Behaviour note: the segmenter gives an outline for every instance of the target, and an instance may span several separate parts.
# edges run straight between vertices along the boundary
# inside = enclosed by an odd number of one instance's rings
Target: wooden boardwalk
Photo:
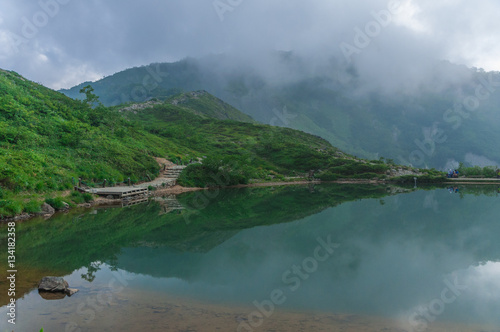
[[[171,187],[175,185],[180,174],[186,166],[176,165],[172,165],[161,172],[157,178],[149,182],[142,183],[132,186],[107,187],[103,188],[90,188],[88,189],[76,188],[80,191],[99,195],[100,196],[110,196],[116,199],[125,198],[144,195],[147,196],[149,191],[149,186],[157,188],[165,186]]]
[[[141,195],[148,195],[148,189],[141,187],[132,186],[130,187],[116,187],[100,188],[96,188],[86,189],[85,191],[89,193],[96,194],[102,196],[113,196],[113,198],[123,198]]]

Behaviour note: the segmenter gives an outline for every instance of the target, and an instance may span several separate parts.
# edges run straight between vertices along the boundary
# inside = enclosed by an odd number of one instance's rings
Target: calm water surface
[[[468,187],[452,193],[448,189],[424,190],[388,195],[386,188],[357,188],[342,186],[318,186],[314,188],[302,187],[251,189],[214,192],[209,197],[192,194],[181,196],[178,201],[188,209],[170,211],[171,200],[122,209],[104,209],[74,212],[47,220],[34,220],[18,226],[18,261],[17,324],[13,326],[6,321],[6,283],[2,283],[1,331],[38,331],[42,326],[47,331],[151,331],[427,331],[500,331],[500,220],[500,198],[496,188],[491,191]],[[60,300],[44,300],[33,286],[44,275],[61,275],[80,293]]]

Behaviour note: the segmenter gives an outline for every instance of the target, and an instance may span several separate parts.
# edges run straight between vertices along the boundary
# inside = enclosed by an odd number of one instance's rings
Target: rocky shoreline
[[[224,187],[224,189],[239,188],[266,187],[274,186],[323,184],[328,183],[351,184],[386,184],[386,181],[378,180],[352,179],[348,180],[328,181],[328,182],[317,180],[310,181],[306,180],[277,182],[267,182],[237,185]],[[65,213],[72,209],[67,203],[64,209],[57,211],[52,207],[46,203],[42,204],[42,211],[38,213],[25,213],[12,217],[2,219],[1,222],[18,221],[25,221],[37,217],[42,217],[48,219],[57,213]],[[159,197],[171,195],[178,195],[184,193],[196,191],[209,190],[209,188],[185,187],[178,185],[172,187],[162,188],[160,187],[155,190],[148,193],[147,198],[152,197]],[[102,197],[96,197],[96,199],[91,202],[79,204],[74,207],[77,208],[90,208],[102,206],[113,206],[123,204],[123,199],[117,199]]]
[[[314,185],[334,183],[339,184],[359,184],[382,185],[395,184],[391,179],[341,179],[336,181],[304,180],[276,182],[267,182],[237,185],[224,187],[224,189],[239,188],[266,187],[274,186],[297,185]],[[47,203],[43,203],[41,212],[33,214],[24,213],[16,216],[3,219],[0,222],[19,221],[25,221],[35,217],[43,217],[47,219],[51,217],[58,212],[68,212],[71,208],[67,203],[65,209],[57,211]],[[159,187],[155,190],[149,192],[145,198],[154,197],[160,197],[170,195],[177,195],[189,192],[205,190],[209,190],[209,188],[197,188],[185,187],[178,185],[165,188]],[[86,203],[79,204],[75,207],[82,208],[89,208],[103,206],[113,206],[122,204],[123,200],[101,197],[97,197],[94,201]],[[447,185],[453,184],[468,185],[483,185],[500,184],[500,180],[496,179],[477,181],[477,179],[447,179],[450,181],[441,182],[438,184]]]

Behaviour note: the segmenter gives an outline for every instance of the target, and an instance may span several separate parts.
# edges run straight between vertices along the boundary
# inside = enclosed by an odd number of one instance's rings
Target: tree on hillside
[[[102,104],[99,100],[99,96],[93,93],[95,91],[90,84],[81,89],[79,93],[84,93],[86,97],[83,101],[89,108],[87,114],[87,118],[91,125],[96,127],[102,124],[107,123],[114,127],[115,123],[112,119],[114,118],[109,109]]]
[[[99,102],[99,97],[93,93],[94,91],[93,87],[90,85],[88,85],[78,91],[86,95],[86,97],[83,101],[91,107],[93,107],[101,105],[100,100]]]

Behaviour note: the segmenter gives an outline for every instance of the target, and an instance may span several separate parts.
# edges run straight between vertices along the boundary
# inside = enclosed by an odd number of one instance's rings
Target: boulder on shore
[[[63,204],[63,208],[60,210],[66,211],[70,209],[70,205],[67,203],[63,201],[62,204]]]
[[[47,216],[53,216],[51,215],[55,214],[55,209],[53,207],[46,203],[43,203],[42,207],[41,205],[41,212],[38,214],[42,215]]]

